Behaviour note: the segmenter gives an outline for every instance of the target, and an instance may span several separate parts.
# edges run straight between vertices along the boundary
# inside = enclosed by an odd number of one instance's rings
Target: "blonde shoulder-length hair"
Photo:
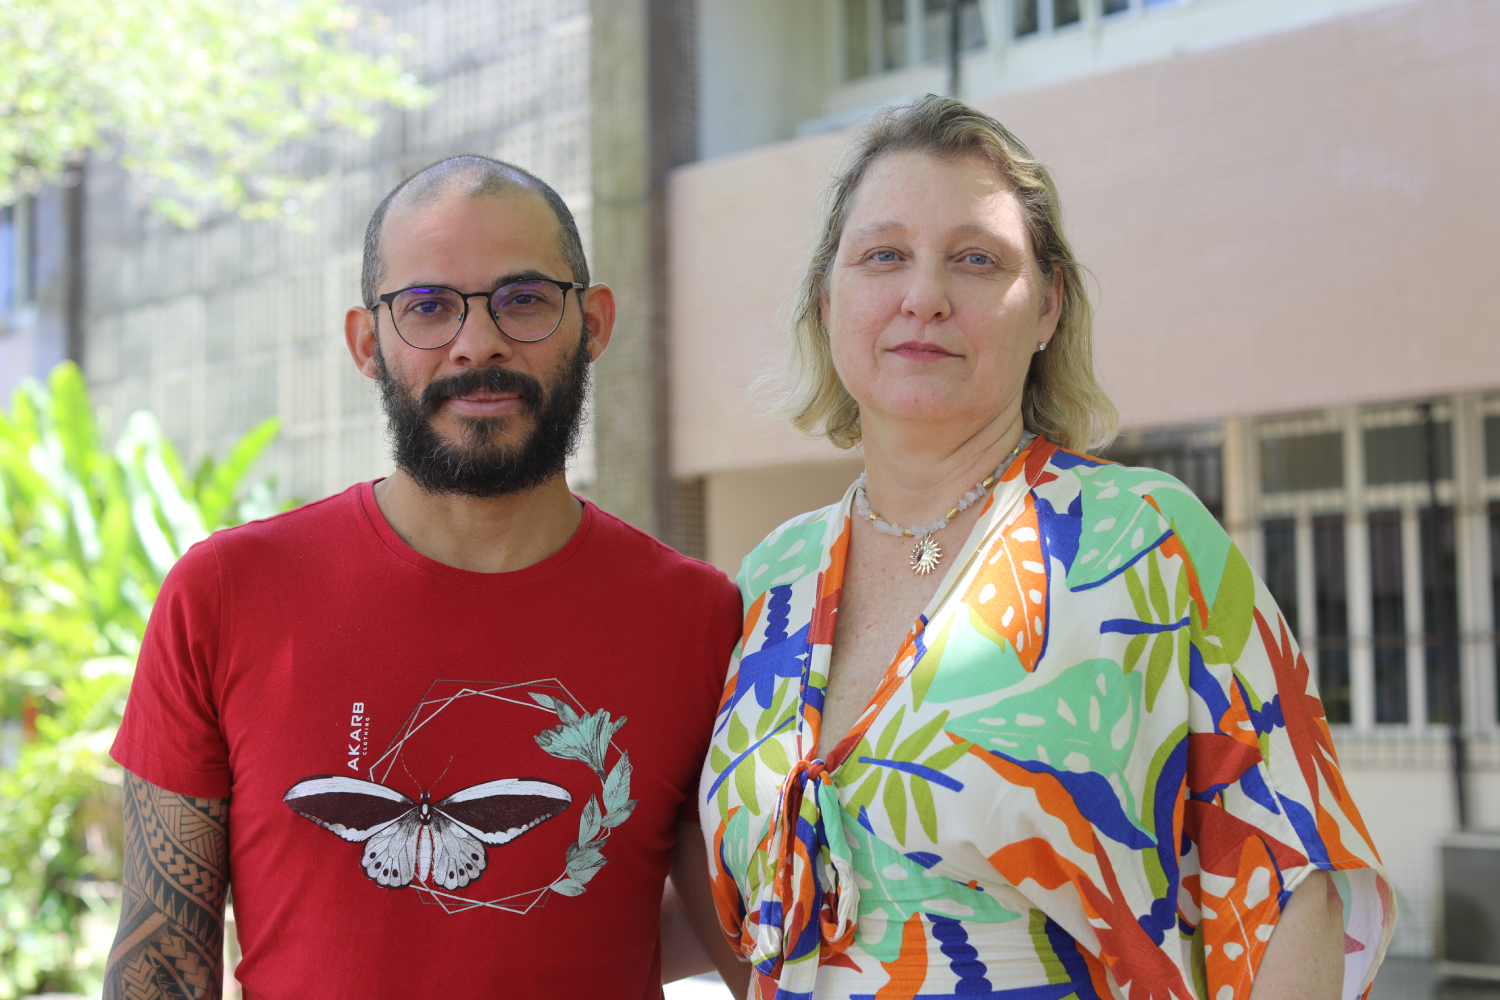
[[[825,192],[820,224],[808,267],[794,303],[787,370],[772,380],[780,386],[774,407],[801,432],[825,436],[838,448],[853,448],[862,440],[859,408],[836,372],[822,310],[829,291],[829,277],[854,195],[876,159],[893,152],[915,150],[943,159],[977,155],[990,163],[1012,188],[1024,213],[1030,239],[1042,277],[1050,282],[1059,270],[1063,277],[1062,307],[1056,330],[1046,350],[1032,355],[1021,404],[1025,428],[1073,451],[1088,451],[1106,446],[1117,434],[1117,410],[1095,377],[1092,352],[1092,310],[1083,282],[1084,271],[1063,232],[1057,189],[1048,171],[1011,132],[994,119],[957,100],[930,95],[914,104],[887,109],[873,116],[848,145],[844,166]]]

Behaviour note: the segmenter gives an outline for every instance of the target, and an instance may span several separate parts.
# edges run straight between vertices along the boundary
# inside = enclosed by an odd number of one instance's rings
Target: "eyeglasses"
[[[487,297],[490,315],[502,333],[514,341],[531,343],[547,339],[561,324],[569,291],[586,289],[584,284],[543,278],[531,278],[505,284],[490,292],[463,293],[445,286],[433,285],[415,286],[380,295],[377,302],[387,304],[397,334],[411,347],[426,350],[442,348],[455,339],[467,316],[470,297]]]

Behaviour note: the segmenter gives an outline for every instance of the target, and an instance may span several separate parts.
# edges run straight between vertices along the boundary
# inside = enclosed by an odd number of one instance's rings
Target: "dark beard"
[[[576,349],[555,379],[545,386],[531,375],[506,368],[473,369],[432,381],[418,398],[387,368],[377,336],[375,356],[377,375],[395,463],[424,491],[434,494],[478,498],[493,498],[532,490],[565,471],[567,461],[579,444],[584,406],[591,380],[591,361],[587,347],[589,332],[586,325]],[[480,389],[517,394],[534,417],[532,431],[520,442],[508,442],[502,437],[506,423],[516,416],[460,419],[461,437],[457,443],[445,440],[433,427],[432,419],[446,400],[466,396]]]

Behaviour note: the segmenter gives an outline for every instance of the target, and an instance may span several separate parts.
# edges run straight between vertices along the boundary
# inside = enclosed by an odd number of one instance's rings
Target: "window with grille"
[[[1330,723],[1370,728],[1446,726],[1451,720],[1466,724],[1465,691],[1484,696],[1483,726],[1500,723],[1500,649],[1492,624],[1500,618],[1500,401],[1438,401],[1431,407],[1395,405],[1257,421],[1250,438],[1252,463],[1248,467],[1257,567],[1313,669]],[[1490,593],[1468,594],[1465,588],[1488,587]]]
[[[917,62],[936,63],[949,59],[953,36],[952,6],[949,0],[843,0],[843,26],[844,78],[851,80],[905,68]],[[984,22],[979,0],[962,0],[958,5],[958,42],[960,51],[978,50],[986,44]]]

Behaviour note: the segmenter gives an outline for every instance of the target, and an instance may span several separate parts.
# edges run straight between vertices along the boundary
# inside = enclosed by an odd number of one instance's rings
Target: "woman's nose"
[[[910,275],[902,307],[905,314],[923,324],[944,320],[951,315],[952,307],[946,271],[937,263],[925,263],[910,269]]]

